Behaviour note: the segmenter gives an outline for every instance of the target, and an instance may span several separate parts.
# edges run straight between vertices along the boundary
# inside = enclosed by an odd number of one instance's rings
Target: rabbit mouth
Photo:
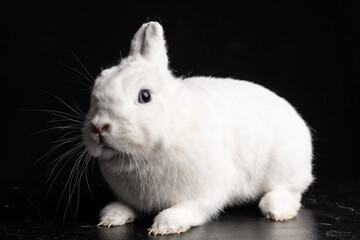
[[[101,148],[102,151],[115,153],[119,153],[121,152],[117,149],[111,146],[107,145],[102,145]]]
[[[102,152],[105,153],[111,153],[116,155],[120,155],[124,153],[120,150],[108,145],[102,145],[101,148]]]
[[[111,147],[107,145],[103,145],[102,148],[103,149],[114,151],[118,151],[112,147]]]
[[[119,151],[116,149],[108,145],[102,145],[101,147],[100,145],[99,151],[100,149],[100,153],[98,157],[101,159],[105,159],[105,160],[114,158],[114,157],[119,155]]]

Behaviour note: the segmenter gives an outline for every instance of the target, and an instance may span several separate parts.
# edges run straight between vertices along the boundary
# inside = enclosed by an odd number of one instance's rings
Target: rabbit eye
[[[140,91],[138,97],[138,102],[141,103],[146,103],[150,101],[151,100],[151,96],[149,90],[145,89],[141,90]]]

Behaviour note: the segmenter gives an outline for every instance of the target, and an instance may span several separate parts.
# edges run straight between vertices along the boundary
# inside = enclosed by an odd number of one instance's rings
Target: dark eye
[[[149,90],[145,89],[141,90],[140,91],[138,97],[138,102],[141,103],[146,103],[150,101],[151,101],[151,96]]]

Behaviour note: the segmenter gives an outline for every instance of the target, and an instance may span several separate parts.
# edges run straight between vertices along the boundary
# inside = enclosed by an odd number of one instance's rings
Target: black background
[[[69,149],[63,148],[46,159],[33,164],[55,144],[50,141],[56,140],[64,133],[34,134],[47,128],[47,122],[54,118],[51,114],[33,110],[38,109],[50,109],[70,112],[53,94],[74,106],[73,100],[85,112],[88,107],[90,89],[87,80],[70,67],[88,76],[75,57],[78,57],[94,79],[101,70],[114,64],[123,56],[127,55],[131,38],[143,22],[153,20],[161,22],[165,30],[171,64],[176,76],[187,75],[207,75],[248,80],[264,85],[284,97],[295,106],[314,131],[314,172],[317,177],[360,175],[357,166],[359,141],[359,95],[357,86],[359,71],[358,5],[356,1],[332,1],[301,3],[272,3],[238,2],[234,4],[227,4],[220,1],[200,3],[162,1],[157,3],[125,1],[108,2],[93,1],[53,2],[13,1],[8,8],[4,8],[5,27],[1,35],[4,41],[2,83],[3,104],[9,108],[10,115],[4,113],[2,126],[5,131],[5,154],[1,160],[0,173],[2,177],[27,179],[34,182],[34,187],[41,183],[51,166],[50,161]],[[59,179],[68,177],[70,166],[64,170]]]

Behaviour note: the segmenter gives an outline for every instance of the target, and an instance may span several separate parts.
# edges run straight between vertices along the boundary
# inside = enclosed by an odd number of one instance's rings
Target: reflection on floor
[[[296,218],[285,222],[276,222],[268,220],[263,217],[255,204],[234,208],[228,208],[220,217],[205,225],[193,228],[184,234],[163,236],[148,236],[146,229],[150,226],[152,221],[151,217],[144,218],[124,226],[107,228],[101,227],[96,227],[98,213],[102,206],[114,199],[105,186],[92,186],[92,197],[88,192],[82,193],[78,203],[80,208],[76,209],[77,196],[73,200],[72,207],[67,208],[67,215],[63,221],[63,214],[67,206],[66,201],[61,201],[58,209],[57,218],[54,213],[61,195],[61,190],[54,190],[45,198],[42,190],[34,190],[35,188],[29,181],[25,182],[2,179],[0,186],[0,218],[1,222],[0,231],[0,239],[127,239],[208,239],[293,239],[360,239],[360,178],[322,178],[317,181],[306,194],[303,200],[303,206]],[[70,217],[77,211],[76,218]]]

